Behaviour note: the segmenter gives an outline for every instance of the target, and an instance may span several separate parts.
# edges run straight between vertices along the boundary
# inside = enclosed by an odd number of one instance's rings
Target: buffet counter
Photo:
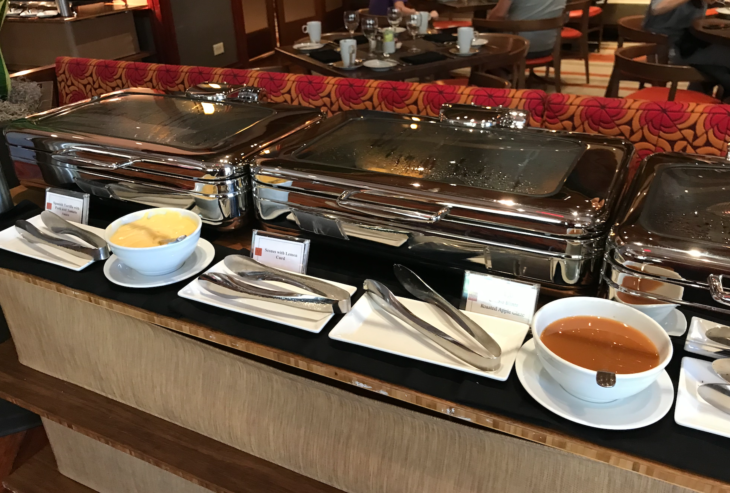
[[[527,491],[730,492],[730,473],[725,464],[728,439],[676,425],[673,410],[651,426],[623,431],[591,428],[563,419],[539,405],[523,388],[513,369],[505,383],[332,340],[328,335],[344,316],[336,314],[320,333],[312,333],[191,301],[177,295],[191,280],[144,290],[121,287],[106,280],[101,262],[76,272],[0,250],[0,303],[7,318],[20,363],[64,382],[58,385],[59,399],[71,391],[66,382],[139,410],[151,420],[159,418],[199,434],[201,442],[211,439],[345,492]],[[154,451],[143,454],[115,445],[115,441],[85,431],[69,417],[42,413],[62,473],[89,486],[110,491],[124,491],[72,457],[97,457],[111,470],[108,475],[142,474],[140,464],[130,464],[127,456],[157,465],[143,473],[156,481],[157,491],[235,491],[228,487],[204,482],[154,461]],[[344,252],[337,241],[311,248],[308,274],[358,288],[353,304],[362,296],[363,280],[374,277],[390,287],[396,295],[410,297],[394,278],[391,259],[375,256],[365,248]],[[463,272],[417,262],[419,275],[454,304],[461,298]],[[202,232],[215,246],[214,264],[233,253],[249,254],[251,229],[234,232]],[[0,231],[39,213],[41,208],[26,200],[0,219]],[[0,396],[29,407],[30,398],[10,385],[5,362],[0,365]],[[91,225],[103,228],[119,215],[117,210],[92,204]],[[666,371],[677,389],[684,337],[673,338],[674,356]],[[698,313],[682,308],[688,319]],[[5,345],[2,354],[11,354],[13,349]]]

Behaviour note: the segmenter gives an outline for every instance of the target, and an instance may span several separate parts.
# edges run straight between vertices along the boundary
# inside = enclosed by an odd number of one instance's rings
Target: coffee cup
[[[349,67],[355,63],[356,45],[356,39],[343,39],[339,41],[340,51],[343,67]]]
[[[471,50],[472,44],[474,37],[474,31],[473,27],[459,27],[457,30],[457,41],[460,54],[468,54]]]
[[[419,32],[421,34],[427,34],[428,30],[428,26],[430,18],[430,13],[421,11],[422,12],[418,12],[420,17]]]
[[[311,42],[314,43],[319,43],[321,39],[321,21],[311,21],[302,27],[303,33],[308,34]]]

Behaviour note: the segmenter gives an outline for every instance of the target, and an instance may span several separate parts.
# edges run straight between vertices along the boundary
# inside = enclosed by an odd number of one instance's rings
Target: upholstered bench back
[[[674,151],[727,156],[730,139],[730,106],[671,102],[661,103],[621,99],[588,97],[560,94],[550,94],[537,90],[491,89],[484,88],[327,77],[233,69],[165,65],[62,57],[57,59],[56,66],[60,105],[125,88],[144,87],[170,91],[182,91],[201,82],[224,82],[265,88],[270,101],[317,107],[332,113],[354,109],[366,109],[437,116],[442,103],[460,103],[526,109],[531,113],[530,126],[623,137],[634,143],[638,154],[635,165],[644,157],[655,152]]]

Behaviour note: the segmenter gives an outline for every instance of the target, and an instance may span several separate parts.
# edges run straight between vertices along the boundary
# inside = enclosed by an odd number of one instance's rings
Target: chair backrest
[[[378,25],[381,27],[390,27],[387,16],[371,15],[368,8],[363,8],[358,10],[360,17],[367,16],[374,17],[378,19]]]
[[[481,30],[487,30],[497,32],[504,32],[511,33],[541,31],[549,30],[553,29],[558,30],[562,29],[565,22],[565,15],[559,15],[561,16],[549,19],[531,20],[499,20],[473,19],[473,28]]]
[[[479,65],[479,71],[489,71],[507,67],[512,69],[513,76],[512,87],[524,88],[524,65],[526,56],[529,46],[529,42],[524,38],[517,35],[498,33],[489,33],[480,35],[487,40],[489,46],[496,48],[502,54],[491,57],[487,63],[483,63]],[[479,72],[474,68],[470,74],[474,75]],[[470,85],[481,85],[472,81],[470,76]]]
[[[641,15],[631,16],[621,18],[618,22],[618,30],[620,38],[626,41],[649,43],[660,45],[668,45],[669,41],[666,35],[654,33],[644,30],[643,25],[645,16]]]
[[[645,61],[658,55],[661,48],[654,43],[634,46],[618,48],[615,53],[615,65],[614,70],[617,77],[616,86],[623,76],[625,76],[671,84],[668,101],[674,100],[679,82],[705,82],[713,80],[691,66],[672,65]],[[612,91],[617,93],[617,86]],[[613,98],[618,95],[610,94]]]
[[[566,13],[573,11],[581,11],[582,13],[581,17],[576,21],[579,26],[578,29],[586,38],[588,35],[588,30],[590,22],[589,11],[592,4],[592,0],[574,0],[566,3],[564,11]],[[577,24],[575,23],[571,21],[572,24]]]
[[[469,85],[487,88],[509,89],[512,85],[509,81],[494,75],[474,71],[473,70],[469,80]]]

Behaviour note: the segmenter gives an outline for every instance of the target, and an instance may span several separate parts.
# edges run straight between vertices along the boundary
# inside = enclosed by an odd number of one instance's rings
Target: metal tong
[[[216,295],[228,298],[245,298],[265,301],[304,309],[317,312],[341,314],[347,313],[351,307],[350,293],[328,282],[267,266],[249,257],[238,255],[232,255],[225,258],[224,265],[237,275],[231,275],[223,273],[205,273],[198,279],[203,288]],[[251,283],[261,281],[274,281],[287,284],[315,294],[303,294],[278,288],[265,288]]]
[[[404,266],[396,264],[394,270],[396,276],[402,285],[414,296],[422,301],[435,305],[445,313],[456,325],[471,344],[471,348],[418,317],[402,305],[389,289],[379,282],[369,279],[365,281],[364,289],[378,305],[388,313],[407,324],[451,354],[463,361],[481,370],[492,371],[500,368],[501,348],[498,343],[477,324],[449,303],[431,288],[411,270]]]
[[[18,220],[15,225],[16,231],[26,240],[32,243],[39,243],[53,247],[80,258],[95,261],[106,260],[110,255],[110,247],[104,239],[67,221],[54,213],[49,211],[43,211],[40,216],[43,223],[52,233],[73,236],[78,238],[92,247],[85,246],[74,241],[49,235],[41,231],[32,224],[25,220]]]

